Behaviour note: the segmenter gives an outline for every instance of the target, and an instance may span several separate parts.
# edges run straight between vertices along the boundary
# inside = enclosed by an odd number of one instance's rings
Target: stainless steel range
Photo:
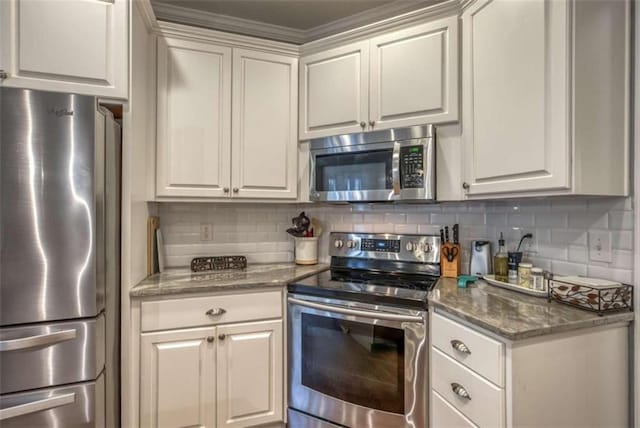
[[[426,235],[332,233],[330,237],[331,269],[289,285],[288,307],[289,351],[289,388],[290,424],[291,428],[341,425],[349,427],[423,427],[427,425],[428,382],[427,331],[427,297],[440,275],[440,236]]]

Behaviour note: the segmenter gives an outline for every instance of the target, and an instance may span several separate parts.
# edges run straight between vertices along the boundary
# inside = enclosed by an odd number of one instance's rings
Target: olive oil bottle
[[[504,238],[501,231],[499,242],[498,251],[494,257],[494,267],[495,279],[499,281],[506,282],[508,281],[508,255],[506,251]]]

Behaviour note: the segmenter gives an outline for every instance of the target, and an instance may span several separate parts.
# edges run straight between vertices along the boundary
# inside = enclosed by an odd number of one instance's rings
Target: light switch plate
[[[589,231],[589,259],[592,261],[611,262],[612,260],[611,233],[607,231]]]

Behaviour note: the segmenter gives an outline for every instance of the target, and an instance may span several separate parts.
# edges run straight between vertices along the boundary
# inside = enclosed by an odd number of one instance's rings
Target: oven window
[[[328,192],[335,191],[351,191],[392,189],[392,159],[393,151],[389,149],[354,153],[346,153],[326,155],[320,155],[316,157],[316,190]]]
[[[326,395],[369,408],[401,414],[405,413],[404,396],[404,330],[343,320],[303,313],[302,318],[302,367],[301,376],[302,384]]]

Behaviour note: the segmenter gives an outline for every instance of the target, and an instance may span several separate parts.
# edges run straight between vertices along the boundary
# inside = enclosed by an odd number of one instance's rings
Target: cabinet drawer
[[[281,291],[271,291],[256,293],[224,295],[154,301],[146,301],[141,303],[141,326],[143,332],[150,331],[211,325],[226,323],[241,322],[282,317],[282,296]],[[213,310],[211,314],[206,313]]]
[[[437,349],[432,347],[432,388],[464,415],[480,427],[504,427],[505,421],[504,391],[492,384],[446,355]],[[464,398],[453,390],[457,384],[468,393],[469,398]]]
[[[478,428],[474,424],[463,415],[450,404],[443,399],[441,395],[434,391],[432,391],[432,407],[431,411],[432,415],[432,421],[431,426],[435,427],[458,428]]]
[[[431,320],[432,345],[452,358],[498,385],[504,388],[504,344],[436,313],[433,313]],[[459,351],[456,346],[460,347],[465,346],[468,352]]]

